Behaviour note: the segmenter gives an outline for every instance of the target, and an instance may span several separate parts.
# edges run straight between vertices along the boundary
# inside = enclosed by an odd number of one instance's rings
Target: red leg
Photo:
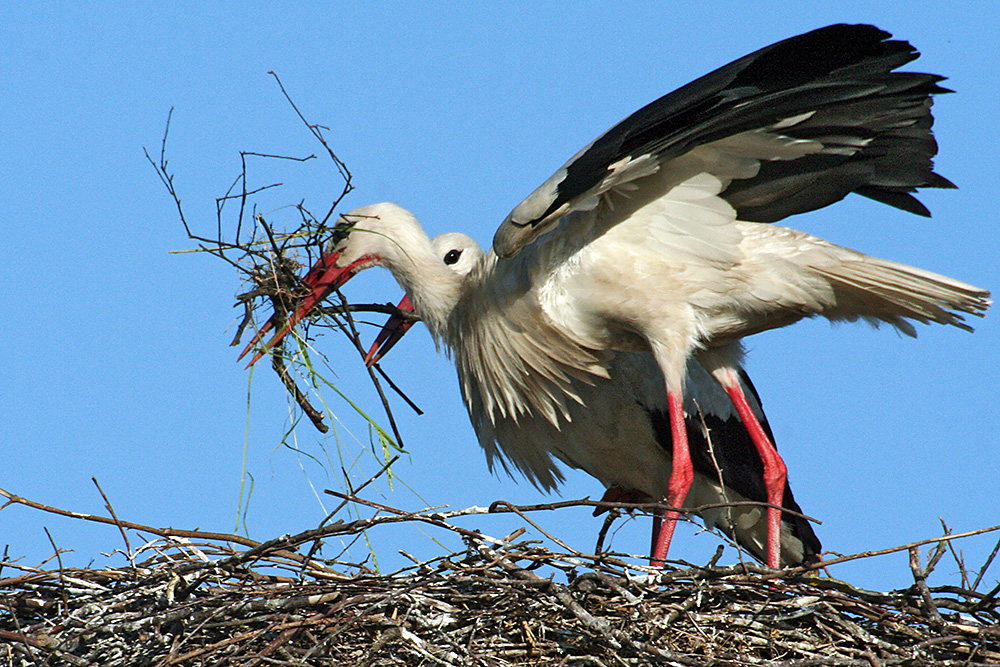
[[[774,568],[780,567],[780,547],[781,511],[776,508],[783,506],[783,497],[787,476],[786,466],[767,435],[748,402],[735,374],[731,372],[726,374],[727,381],[722,383],[748,431],[763,462],[763,469],[768,503],[778,507],[768,507],[768,540],[767,544],[768,566]]]
[[[664,511],[657,508],[654,512],[652,520],[652,529],[650,553],[655,553],[663,527],[663,523]],[[662,565],[662,561],[666,554],[665,550],[658,562],[654,562],[651,555],[651,565]],[[669,546],[669,538],[666,545]]]
[[[679,392],[673,393],[668,391],[668,409],[670,414],[672,441],[672,471],[668,486],[667,504],[678,508],[682,507],[693,480],[693,471],[687,437],[682,398]],[[659,511],[654,517],[654,542],[650,562],[653,567],[662,567],[667,553],[679,513],[674,509],[662,513],[662,522]]]

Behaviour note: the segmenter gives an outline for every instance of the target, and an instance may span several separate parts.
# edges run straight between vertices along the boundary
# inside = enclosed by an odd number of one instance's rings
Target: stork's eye
[[[444,263],[447,265],[452,265],[458,262],[461,256],[462,252],[461,250],[453,249],[448,251],[444,258]]]

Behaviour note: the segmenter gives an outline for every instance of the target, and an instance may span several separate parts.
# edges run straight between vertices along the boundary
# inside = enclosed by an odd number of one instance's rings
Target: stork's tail
[[[829,280],[835,295],[835,305],[821,314],[833,320],[862,318],[876,324],[883,322],[890,324],[907,335],[915,336],[916,332],[909,319],[927,324],[932,323],[949,324],[972,332],[972,327],[964,321],[963,313],[982,317],[991,304],[989,291],[948,277],[890,261],[873,258],[850,251],[858,257],[834,265],[819,268],[818,272]]]
[[[752,332],[787,325],[802,317],[820,315],[834,321],[852,321],[863,319],[873,324],[888,323],[907,335],[917,335],[912,322],[949,324],[970,331],[965,315],[983,316],[991,304],[987,290],[929,271],[869,256],[799,231],[775,225],[737,222],[742,235],[741,250],[746,259],[737,271],[740,279],[749,284],[747,310],[756,314],[747,321]]]

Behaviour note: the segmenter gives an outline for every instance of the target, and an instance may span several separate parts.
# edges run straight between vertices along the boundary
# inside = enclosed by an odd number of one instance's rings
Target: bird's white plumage
[[[652,498],[661,497],[671,475],[670,452],[652,427],[650,414],[667,414],[667,400],[662,373],[650,353],[622,352],[609,355],[605,376],[571,383],[576,400],[565,404],[565,410],[554,421],[533,413],[514,418],[483,419],[483,409],[474,407],[478,396],[466,394],[477,432],[492,467],[499,462],[506,468],[507,459],[537,485],[550,490],[563,478],[554,461],[588,472],[606,486],[639,491]],[[727,447],[727,443],[711,433],[708,425],[738,418],[723,388],[696,362],[688,367],[684,413],[712,447]],[[762,558],[766,552],[766,525],[762,509],[753,506],[702,509],[698,513],[709,527],[718,527]],[[484,256],[476,241],[461,233],[446,233],[432,239],[433,252],[442,260],[455,253],[450,269],[461,278],[469,275]],[[697,472],[685,507],[692,509],[713,504],[746,501],[744,496],[723,484],[719,476]],[[802,541],[785,524],[782,539],[782,558],[785,563],[800,563],[805,555]],[[755,411],[762,420],[763,413],[753,393],[748,391]]]

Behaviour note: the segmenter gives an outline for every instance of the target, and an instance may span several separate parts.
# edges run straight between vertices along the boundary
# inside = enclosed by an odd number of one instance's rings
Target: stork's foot
[[[612,486],[607,489],[599,502],[627,503],[632,504],[641,504],[653,502],[651,498],[646,494],[634,489],[628,489],[616,486]],[[593,515],[596,517],[610,510],[611,508],[598,506],[594,510]],[[628,508],[622,508],[630,511]]]

